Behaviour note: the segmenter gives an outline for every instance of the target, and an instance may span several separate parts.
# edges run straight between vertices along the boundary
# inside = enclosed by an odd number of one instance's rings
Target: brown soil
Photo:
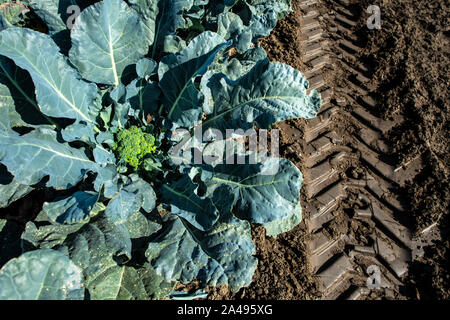
[[[290,232],[284,234],[275,239],[265,236],[265,230],[261,227],[253,227],[253,238],[257,248],[257,257],[259,261],[258,268],[254,276],[253,281],[249,287],[242,289],[235,294],[231,293],[226,286],[218,289],[214,288],[209,288],[210,295],[208,299],[275,299],[279,300],[298,299],[309,300],[318,298],[318,292],[313,278],[308,271],[308,264],[306,254],[305,238],[306,236],[304,223],[303,222]]]
[[[410,274],[410,285],[415,289],[417,299],[450,299],[450,279],[449,268],[450,256],[448,215],[450,194],[449,183],[450,145],[448,140],[449,130],[450,94],[449,90],[450,58],[450,9],[448,1],[384,1],[381,5],[386,7],[383,20],[390,22],[383,25],[381,37],[369,37],[365,56],[377,62],[375,66],[377,76],[376,80],[383,84],[380,88],[379,97],[386,108],[378,111],[385,117],[400,113],[405,119],[404,123],[397,127],[389,136],[397,163],[406,163],[418,155],[422,156],[424,167],[415,179],[401,190],[410,201],[413,228],[417,233],[433,223],[440,225],[441,239],[425,250],[425,256],[412,264]]]
[[[414,213],[414,226],[417,231],[435,222],[439,222],[448,211],[449,193],[449,181],[450,147],[448,140],[450,101],[449,80],[450,68],[449,64],[450,52],[450,9],[448,1],[414,1],[381,1],[380,5],[383,9],[383,24],[381,32],[368,38],[365,50],[361,58],[373,62],[375,71],[375,81],[381,84],[377,93],[383,107],[378,112],[387,119],[398,113],[404,117],[403,123],[391,132],[389,138],[393,148],[393,155],[398,164],[406,163],[418,155],[422,155],[425,166],[413,182],[404,187],[403,192],[409,195],[412,202],[411,206]]]

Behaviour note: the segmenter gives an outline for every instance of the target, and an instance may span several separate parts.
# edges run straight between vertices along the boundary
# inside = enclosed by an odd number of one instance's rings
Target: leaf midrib
[[[111,62],[113,75],[114,77],[114,85],[116,88],[119,84],[119,80],[118,78],[116,65],[115,61],[113,45],[111,33],[111,25],[112,24],[108,23],[108,42],[110,53],[109,52]]]
[[[235,185],[241,188],[250,188],[259,187],[285,182],[281,180],[273,180],[269,182],[266,182],[258,184],[244,184],[230,180],[227,180],[216,177],[214,177],[211,179],[221,183]]]
[[[77,113],[84,119],[89,122],[92,123],[94,122],[90,119],[79,109],[70,101],[66,98],[64,94],[57,88],[54,85],[36,66],[27,56],[21,54],[19,55],[33,67],[33,71],[40,75],[45,82],[56,92],[59,97]],[[18,50],[14,48],[12,48],[16,51]]]
[[[185,199],[201,210],[201,211],[206,212],[205,210],[189,197],[184,194],[179,192],[172,188],[164,184],[163,183],[162,187],[167,189],[169,191]]]
[[[42,149],[51,153],[57,154],[58,155],[64,158],[66,158],[79,161],[92,163],[92,161],[88,159],[84,159],[61,153],[55,150],[49,149],[46,148],[40,145],[36,145],[25,141],[18,144],[16,146],[20,147],[26,145],[38,148],[38,149]]]
[[[245,105],[256,101],[263,100],[274,100],[278,99],[280,100],[292,98],[293,99],[297,99],[300,97],[292,96],[262,96],[264,97],[259,97],[248,100],[241,103],[216,115],[209,119],[204,121],[202,124],[204,125],[217,119],[224,116],[226,114],[244,106]]]

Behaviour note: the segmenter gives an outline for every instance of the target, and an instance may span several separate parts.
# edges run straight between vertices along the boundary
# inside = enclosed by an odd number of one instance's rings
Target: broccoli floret
[[[135,168],[139,166],[143,161],[144,157],[148,154],[154,153],[156,150],[155,142],[155,138],[153,135],[143,132],[139,127],[133,126],[128,129],[121,130],[117,135],[117,140],[113,148],[120,159],[122,159],[131,166]]]

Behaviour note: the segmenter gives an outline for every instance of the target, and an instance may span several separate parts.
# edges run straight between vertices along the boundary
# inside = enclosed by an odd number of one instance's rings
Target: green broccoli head
[[[128,129],[124,129],[120,131],[117,135],[117,140],[113,148],[120,159],[122,159],[131,166],[135,168],[139,166],[143,161],[144,157],[149,154],[156,152],[155,137],[148,133],[143,132],[140,127],[133,126]]]

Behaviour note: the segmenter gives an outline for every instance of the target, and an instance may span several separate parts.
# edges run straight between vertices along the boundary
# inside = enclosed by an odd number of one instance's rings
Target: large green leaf
[[[103,167],[99,167],[96,179],[94,182],[94,189],[98,192],[102,191],[102,188],[104,188],[103,192],[103,196],[107,198],[111,199],[118,194],[123,183],[122,178],[120,174],[118,174],[117,169],[115,165],[110,164]]]
[[[270,236],[275,237],[280,234],[292,230],[296,226],[302,221],[302,208],[300,202],[299,202],[292,212],[291,212],[285,217],[281,219],[265,223],[263,225],[266,230],[266,234]]]
[[[156,214],[149,214],[142,211],[136,211],[128,217],[127,221],[122,224],[127,228],[127,229],[133,242],[133,250],[141,250],[143,245],[147,247],[149,237],[158,232],[161,228],[161,224]]]
[[[127,229],[123,226],[113,224],[103,217],[100,217],[97,221],[89,223],[77,232],[68,236],[63,245],[59,247],[60,251],[68,254],[73,262],[82,269],[86,287],[89,291],[90,299],[117,299],[122,285],[122,281],[127,280],[129,276],[124,277],[124,267],[119,266],[116,260],[124,261],[125,262],[131,258],[131,243]]]
[[[113,199],[111,199],[106,208],[105,214],[115,223],[122,223],[126,221],[130,215],[140,209],[144,202],[144,198],[142,194],[136,194],[126,190],[122,189]]]
[[[4,16],[3,17],[4,12],[0,11],[0,31],[1,31],[7,28],[11,27],[11,25]]]
[[[73,195],[60,200],[48,203],[49,202],[44,203],[42,210],[48,215],[50,221],[63,224],[70,224],[87,222],[94,207],[98,200],[99,196],[97,193],[80,191],[76,191]]]
[[[309,95],[305,92],[308,87],[308,80],[298,71],[289,66],[279,63],[270,63],[265,59],[254,66],[249,73],[235,81],[231,81],[221,74],[211,77],[207,85],[206,93],[211,95],[207,109],[212,110],[211,114],[203,123],[203,129],[214,128],[222,130],[233,128],[249,129],[256,125],[261,128],[268,129],[276,122],[288,119],[301,117],[309,119],[316,115],[321,105],[320,93],[314,89]]]
[[[218,20],[217,25],[217,33],[224,37],[225,39],[229,39],[233,40],[234,47],[240,52],[244,52],[249,49],[252,43],[252,30],[244,25],[240,17],[236,14],[232,12],[227,12],[219,15],[217,19]]]
[[[212,65],[207,73],[203,76],[201,81],[202,93],[208,95],[209,98],[211,94],[208,94],[209,89],[207,85],[210,78],[216,73],[222,73],[229,79],[235,81],[246,74],[254,67],[256,63],[268,57],[263,47],[259,47],[252,48],[241,54],[234,55],[229,59],[221,59],[217,61]],[[213,111],[208,109],[208,102],[203,110],[209,114],[209,113]]]
[[[156,272],[152,266],[148,262],[142,267],[137,269],[138,273],[147,293],[147,297],[153,298],[154,299],[167,297],[173,290],[175,286],[176,282],[174,281],[167,281]]]
[[[148,295],[138,272],[134,268],[123,266],[117,266],[113,260],[108,260],[112,264],[106,266],[107,268],[104,273],[89,281],[90,291],[90,298],[93,300],[144,300],[148,299]]]
[[[139,177],[135,174],[131,174],[130,179],[111,200],[106,208],[105,214],[114,223],[118,224],[126,222],[132,214],[142,208],[147,212],[149,212],[155,208],[156,202],[156,195],[151,186],[151,185]]]
[[[62,138],[67,142],[82,141],[90,145],[95,145],[96,138],[95,140],[94,124],[90,123],[88,124],[82,122],[78,123],[75,123],[64,128],[61,131]]]
[[[18,258],[10,261],[0,270],[0,300],[82,300],[84,297],[84,289],[82,285],[81,273],[80,269],[71,262],[68,257],[59,252],[48,249],[43,249],[25,253]]]
[[[131,108],[134,110],[136,118],[145,121],[147,114],[152,114],[156,112],[158,108],[158,102],[160,97],[161,91],[156,83],[148,82],[144,78],[139,78],[132,81],[126,88],[126,99],[130,104]]]
[[[287,218],[292,213],[298,208],[301,187],[303,180],[302,175],[298,168],[288,160],[268,157],[262,162],[255,164],[251,164],[251,156],[245,156],[245,164],[219,164],[214,167],[205,167],[202,174],[215,204],[222,212],[232,211],[236,216],[253,222],[262,224]]]
[[[94,217],[89,224],[73,224],[69,225],[51,224],[44,210],[38,217],[37,221],[28,223],[22,238],[25,250],[33,250],[37,248],[53,248],[68,256],[83,272],[84,285],[88,290],[90,299],[143,299],[147,300],[153,296],[163,296],[170,292],[173,286],[157,275],[148,263],[143,266],[135,266],[124,265],[131,257],[131,249],[140,242],[148,243],[148,238],[160,229],[160,225],[150,220],[140,212],[133,213],[125,224],[121,225],[114,224],[101,213]]]
[[[251,31],[255,40],[262,36],[268,36],[273,29],[275,28],[277,21],[287,15],[291,10],[291,0],[273,0],[269,1],[263,0],[244,0],[246,5],[242,6],[242,10],[239,10],[238,14]]]
[[[153,189],[150,184],[141,178],[136,174],[131,174],[129,177],[130,180],[124,188],[126,190],[133,193],[137,194],[141,194],[143,197],[143,202],[141,207],[143,208],[145,212],[149,213],[155,208],[156,204],[156,195]]]
[[[187,48],[177,53],[163,58],[159,66],[158,72],[160,80],[159,84],[162,90],[164,107],[167,112],[167,118],[178,126],[183,127],[190,127],[197,123],[201,118],[202,114],[201,103],[201,98],[194,82],[195,78],[202,75],[206,72],[208,67],[214,60],[217,53],[227,45],[224,39],[216,33],[210,32],[204,32],[190,42]]]
[[[183,11],[191,8],[193,4],[193,0],[156,0],[157,4],[157,11],[158,13],[156,23],[154,39],[151,51],[151,58],[155,59],[161,57],[165,51],[165,41],[168,36],[174,35],[177,30],[186,26],[186,22],[183,17]]]
[[[95,300],[138,299],[147,299],[163,290],[167,285],[150,267],[136,268],[122,264],[131,258],[131,248],[130,235],[126,226],[113,224],[103,217],[99,219],[87,225],[75,234],[71,235],[59,249],[63,252],[67,252],[74,263],[82,268],[86,287],[89,292],[90,298]],[[135,236],[148,236],[150,229],[145,229],[143,233]],[[149,286],[148,282],[153,282],[153,286]]]
[[[39,107],[35,99],[34,85],[28,73],[25,71],[15,66],[13,62],[5,57],[0,56],[0,108],[8,108],[8,117],[11,126],[27,126],[50,123],[40,113]]]
[[[219,212],[214,206],[211,200],[207,198],[201,198],[196,193],[196,186],[186,174],[180,179],[170,184],[162,184],[162,194],[163,198],[171,207],[171,212],[187,220],[192,225],[201,230],[208,230],[212,227],[219,217]]]
[[[134,10],[130,9],[126,2],[122,0],[106,0],[97,3],[85,9],[77,19],[71,33],[72,43],[72,47],[70,51],[70,60],[78,69],[84,78],[94,82],[118,86],[126,68],[135,63],[147,53],[149,44],[145,37],[143,27],[138,15]]]
[[[77,2],[74,0],[28,0],[24,1],[29,4],[27,5],[44,21],[48,28],[50,33],[55,33],[67,29],[66,22],[70,15],[67,11],[67,8],[72,5],[77,5]]]
[[[29,186],[18,183],[11,174],[7,171],[6,167],[2,164],[0,164],[0,209],[9,206],[13,202],[19,199],[32,191],[34,189]]]
[[[22,235],[22,241],[24,250],[27,251],[38,249],[51,249],[63,244],[66,239],[71,233],[75,233],[83,227],[83,224],[69,224],[65,225],[57,224],[51,224],[43,211],[37,218],[42,218],[43,221],[28,222]]]
[[[0,32],[0,54],[4,55],[13,60],[20,67],[28,71],[32,78],[36,88],[36,95],[39,106],[42,112],[48,116],[74,119],[87,122],[94,122],[99,110],[93,102],[98,92],[97,87],[93,84],[89,84],[80,79],[79,75],[67,62],[65,58],[59,51],[59,49],[49,36],[29,29],[21,28],[9,28]]]
[[[84,177],[88,170],[96,170],[97,165],[86,157],[82,149],[77,149],[71,148],[68,144],[58,142],[56,132],[48,129],[42,128],[21,136],[13,133],[6,133],[0,130],[0,162],[4,164],[15,177],[16,182],[26,185],[32,185],[41,181],[45,176],[50,176],[46,185],[57,189],[73,187]]]
[[[136,72],[139,77],[148,80],[149,77],[155,74],[156,74],[157,70],[158,64],[157,62],[151,59],[147,58],[143,58],[136,63]]]
[[[229,214],[224,214],[213,228],[207,232],[200,232],[190,226],[180,218],[175,218],[169,221],[163,232],[149,244],[146,254],[149,261],[154,267],[157,273],[169,281],[180,281],[185,284],[196,279],[204,285],[217,286],[223,284],[229,285],[232,290],[236,291],[241,287],[249,285],[258,262],[254,256],[255,250],[251,237],[250,223],[235,218]]]
[[[57,45],[61,48],[61,52],[66,56],[71,46],[70,33],[70,29],[72,29],[75,19],[82,9],[88,4],[89,0],[24,0],[28,5],[45,23],[48,28],[48,32]]]
[[[155,38],[155,34],[157,22],[158,10],[159,12],[158,5],[159,1],[151,0],[129,0],[130,7],[136,11],[139,15],[143,23],[145,34],[148,40],[147,40],[149,44],[152,44]]]
[[[0,183],[0,208],[4,208],[8,206],[13,202],[21,198],[31,192],[34,189],[29,186],[21,184],[14,180],[7,184],[4,184]]]

